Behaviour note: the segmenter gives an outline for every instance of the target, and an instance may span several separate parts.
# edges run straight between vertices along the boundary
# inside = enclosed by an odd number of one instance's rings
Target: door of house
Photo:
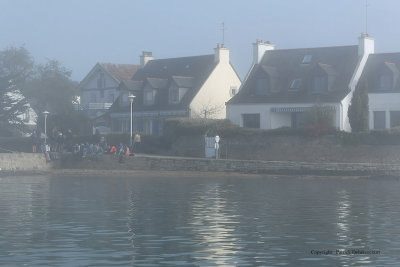
[[[215,137],[205,137],[205,157],[208,158],[215,158]]]

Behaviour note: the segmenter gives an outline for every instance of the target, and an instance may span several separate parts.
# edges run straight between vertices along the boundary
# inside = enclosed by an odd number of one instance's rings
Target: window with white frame
[[[260,114],[258,113],[256,114],[242,114],[243,127],[246,128],[260,128]]]
[[[386,127],[386,112],[384,111],[373,111],[373,119],[374,129],[385,129]]]
[[[398,127],[400,126],[400,111],[390,111],[390,126],[391,128]]]

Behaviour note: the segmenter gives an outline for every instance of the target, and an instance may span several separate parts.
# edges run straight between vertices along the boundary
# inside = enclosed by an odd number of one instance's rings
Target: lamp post
[[[219,145],[220,139],[219,135],[216,135],[215,138],[215,149],[216,157],[214,158],[219,159]]]
[[[44,111],[43,113],[45,118],[45,128],[44,126],[45,130],[45,145],[47,145],[47,117],[49,114],[49,112],[48,111]]]
[[[133,94],[129,94],[128,96],[130,103],[130,149],[132,149],[132,138],[133,122],[133,101],[135,97]]]

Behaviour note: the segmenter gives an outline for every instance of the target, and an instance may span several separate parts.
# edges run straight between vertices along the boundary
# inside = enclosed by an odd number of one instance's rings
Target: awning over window
[[[304,112],[311,109],[313,107],[275,107],[270,109],[272,110],[270,111],[275,112],[289,112],[287,113],[296,112]],[[324,109],[329,110],[336,110],[335,106],[323,106]]]

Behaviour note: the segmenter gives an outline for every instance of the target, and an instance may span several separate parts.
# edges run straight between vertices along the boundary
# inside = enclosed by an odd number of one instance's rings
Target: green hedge
[[[32,152],[32,145],[33,145],[30,137],[0,137],[0,153],[5,153],[9,152],[7,150],[11,151],[20,152]]]
[[[362,132],[355,133],[339,132],[338,137],[342,145],[400,145],[400,128],[395,128],[387,130],[374,130]]]

